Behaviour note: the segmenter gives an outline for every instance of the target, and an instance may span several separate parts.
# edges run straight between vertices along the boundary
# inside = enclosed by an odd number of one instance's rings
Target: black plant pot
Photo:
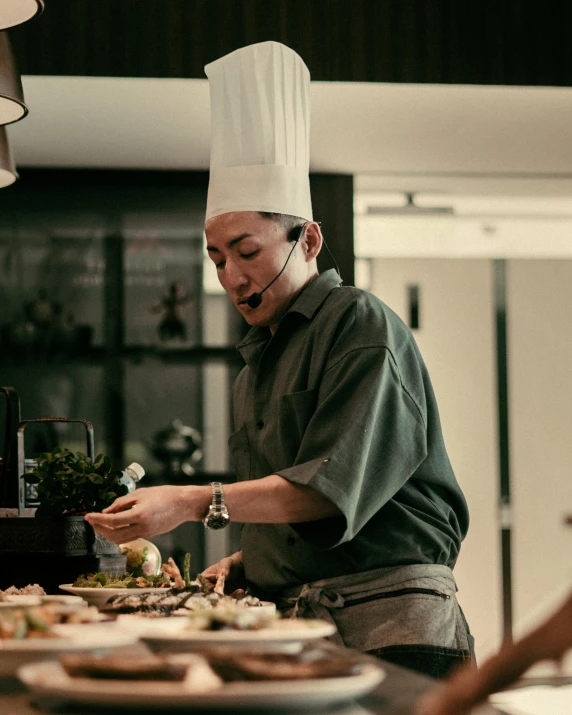
[[[113,575],[120,575],[126,571],[126,556],[121,554],[119,546],[98,535],[82,516],[53,519],[18,518],[0,518],[0,589],[5,589],[12,585],[20,588],[30,583],[38,583],[49,593],[59,593],[59,584],[73,582],[79,575],[101,571]]]

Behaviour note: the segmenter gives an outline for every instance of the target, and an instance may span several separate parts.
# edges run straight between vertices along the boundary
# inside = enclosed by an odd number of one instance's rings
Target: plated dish
[[[97,606],[98,608],[103,607],[112,596],[126,595],[126,588],[93,588],[77,587],[70,583],[59,585],[59,588],[83,599],[90,605]],[[135,593],[148,593],[165,594],[165,588],[138,588]]]
[[[195,628],[184,619],[173,619],[167,622],[150,623],[148,628],[138,631],[141,639],[154,653],[179,653],[200,650],[209,647],[223,646],[236,648],[255,647],[260,650],[271,651],[298,650],[302,644],[330,636],[336,631],[335,626],[325,621],[305,619],[296,620],[290,619],[274,619],[266,625],[250,629],[236,629],[202,630]]]
[[[24,607],[55,604],[60,605],[64,605],[70,607],[83,608],[88,606],[87,601],[78,596],[70,595],[7,595],[0,604],[0,608],[11,608],[15,606],[19,606]]]
[[[53,625],[53,636],[42,638],[0,640],[0,677],[11,677],[15,675],[18,668],[25,664],[41,660],[55,660],[63,653],[77,653],[81,652],[106,653],[113,648],[131,644],[136,642],[138,636],[127,631],[122,631],[95,624],[91,625]]]
[[[241,610],[254,608],[259,616],[263,614],[273,616],[276,612],[275,604],[250,596],[243,597],[239,599],[212,592],[204,593],[196,581],[188,587],[178,588],[147,588],[143,587],[131,588],[119,588],[105,587],[91,588],[69,584],[61,584],[59,588],[85,599],[91,605],[96,606],[109,615],[136,614],[149,618],[164,616],[183,616],[195,611],[205,611],[224,606],[235,606]]]
[[[34,695],[60,699],[69,702],[85,704],[137,707],[141,709],[156,708],[173,708],[216,709],[225,708],[238,709],[264,707],[319,707],[360,697],[368,693],[383,680],[385,673],[380,666],[369,664],[356,675],[318,679],[253,682],[229,682],[206,689],[200,686],[198,690],[188,681],[170,682],[166,681],[106,680],[103,688],[101,680],[70,676],[58,661],[28,665],[19,669],[18,676]]]

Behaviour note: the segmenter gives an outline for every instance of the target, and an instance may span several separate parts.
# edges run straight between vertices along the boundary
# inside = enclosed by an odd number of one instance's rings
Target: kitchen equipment
[[[150,452],[164,464],[164,479],[193,476],[195,470],[194,466],[202,457],[202,439],[200,433],[195,429],[182,423],[180,419],[175,419],[170,426],[155,434],[153,440],[149,445]]]

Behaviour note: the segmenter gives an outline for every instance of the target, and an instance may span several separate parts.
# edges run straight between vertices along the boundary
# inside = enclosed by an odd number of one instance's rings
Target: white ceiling
[[[359,191],[391,190],[558,195],[572,195],[572,88],[429,85],[312,82],[311,170],[321,172],[356,173]],[[23,84],[30,115],[7,129],[17,164],[21,167],[135,168],[152,169],[208,169],[209,155],[210,110],[207,80],[175,79],[23,76]]]

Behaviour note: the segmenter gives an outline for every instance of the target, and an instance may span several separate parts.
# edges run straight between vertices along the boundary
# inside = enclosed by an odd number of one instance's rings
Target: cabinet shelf
[[[149,358],[158,359],[166,363],[175,364],[198,364],[214,361],[236,364],[242,363],[242,358],[234,346],[199,346],[179,348],[163,348],[159,346],[143,346],[131,345],[112,352],[103,347],[94,347],[80,353],[57,353],[24,351],[18,352],[0,351],[0,361],[7,365],[16,365],[25,364],[30,367],[34,365],[80,363],[96,365],[102,363],[108,358],[122,358],[137,363]]]

